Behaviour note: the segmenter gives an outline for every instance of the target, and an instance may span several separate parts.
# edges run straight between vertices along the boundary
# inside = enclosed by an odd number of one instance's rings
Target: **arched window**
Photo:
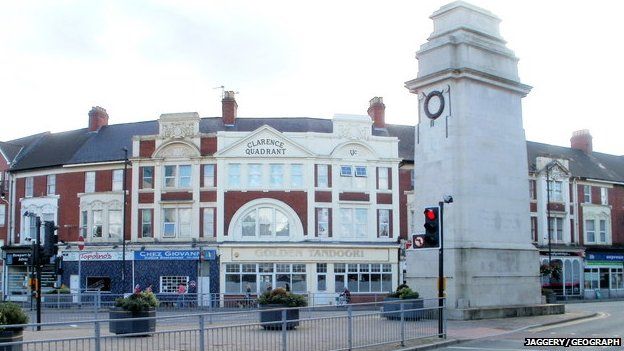
[[[298,213],[293,210],[290,206],[283,202],[275,199],[265,198],[249,201],[236,212],[232,218],[233,225],[229,226],[229,235],[244,240],[256,241],[261,240],[272,241],[276,240],[281,241],[298,241],[303,239],[304,230]]]
[[[288,217],[283,211],[273,207],[255,207],[247,212],[242,216],[241,235],[244,237],[272,237],[276,236],[281,237],[288,237],[290,234],[289,222]]]

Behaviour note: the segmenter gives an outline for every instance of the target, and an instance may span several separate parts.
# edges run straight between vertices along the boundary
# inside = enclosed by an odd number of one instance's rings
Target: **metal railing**
[[[321,351],[350,350],[386,344],[404,345],[411,340],[434,337],[446,338],[446,324],[444,318],[443,329],[438,330],[438,320],[445,307],[438,307],[438,299],[423,299],[354,304],[339,306],[263,309],[249,311],[240,311],[170,315],[132,319],[136,321],[154,319],[157,328],[146,337],[145,333],[116,335],[109,332],[109,323],[114,319],[101,319],[84,321],[41,323],[42,332],[32,331],[38,324],[30,324],[18,326],[25,328],[23,342],[0,343],[0,349],[14,345],[21,345],[23,350],[93,350],[97,351],[112,350],[202,350],[316,350]],[[260,314],[275,313],[278,318],[267,321]],[[299,316],[291,316],[291,311],[298,311]]]

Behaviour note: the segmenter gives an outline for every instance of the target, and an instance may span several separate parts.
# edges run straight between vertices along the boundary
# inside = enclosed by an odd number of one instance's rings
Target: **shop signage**
[[[587,253],[585,258],[589,261],[624,261],[624,254],[606,253]]]
[[[551,252],[551,256],[554,257],[563,257],[576,256],[580,256],[580,253],[576,252]],[[548,256],[548,251],[540,251],[540,255],[544,256]]]
[[[284,146],[284,142],[275,139],[269,138],[263,138],[254,140],[247,143],[245,151],[245,155],[262,156],[285,155],[286,148]]]
[[[288,260],[297,261],[352,261],[389,262],[389,257],[388,249],[370,249],[348,248],[236,248],[231,251],[233,261],[290,261]]]
[[[216,250],[212,249],[208,249],[203,251],[203,259],[206,260],[215,260],[217,255],[217,254]]]
[[[114,251],[97,251],[87,252],[82,251],[78,252],[69,252],[63,253],[63,259],[66,261],[81,261],[85,262],[96,261],[121,261],[123,257],[122,252]],[[129,259],[128,254],[127,254],[125,259]]]
[[[145,251],[134,251],[134,259],[137,260],[199,260],[200,256],[200,250],[147,250]]]
[[[6,260],[7,264],[10,265],[28,265],[31,255],[31,253],[7,253]]]

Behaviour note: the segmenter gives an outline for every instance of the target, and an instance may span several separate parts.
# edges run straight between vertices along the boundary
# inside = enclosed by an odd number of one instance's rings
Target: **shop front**
[[[333,304],[337,296],[347,288],[351,292],[353,301],[361,302],[378,300],[397,287],[398,275],[398,251],[396,245],[355,246],[344,244],[330,245],[278,245],[264,244],[224,244],[220,247],[221,259],[221,284],[220,289],[227,297],[234,298],[244,296],[249,292],[254,296],[268,290],[279,287],[287,288],[295,293],[307,294],[312,304]]]
[[[124,261],[121,250],[83,251],[63,252],[64,264],[63,281],[69,284],[72,291],[77,292],[96,292],[116,295],[131,292],[137,286],[143,289],[149,287],[160,296],[177,295],[180,285],[183,285],[185,294],[209,293],[218,291],[218,265],[216,261],[216,249],[181,249],[159,250],[152,249],[134,250],[126,250],[125,268],[123,276]]]
[[[584,269],[585,283],[585,298],[590,299],[613,298],[620,298],[624,297],[624,251],[591,251],[587,250],[585,257],[585,265]]]
[[[561,275],[550,277],[542,277],[542,287],[552,289],[556,294],[565,298],[580,298],[582,295],[582,274],[583,260],[581,251],[553,251],[551,254],[551,264],[560,268]],[[540,261],[542,265],[548,264],[548,251],[540,251]]]

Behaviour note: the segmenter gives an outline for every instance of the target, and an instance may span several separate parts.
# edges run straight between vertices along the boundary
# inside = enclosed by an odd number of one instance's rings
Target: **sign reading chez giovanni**
[[[285,155],[286,150],[283,142],[275,139],[267,138],[262,138],[248,142],[245,151],[245,155],[265,155],[269,156],[276,155]]]
[[[266,260],[277,261],[320,261],[318,260],[359,262],[364,260],[367,262],[388,262],[389,258],[388,249],[370,249],[348,248],[237,248],[232,250],[232,261],[262,261]]]

